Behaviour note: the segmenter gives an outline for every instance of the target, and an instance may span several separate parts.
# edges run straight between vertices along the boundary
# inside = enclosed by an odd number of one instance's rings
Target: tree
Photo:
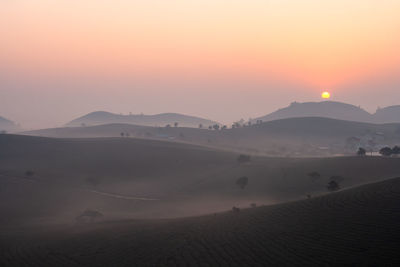
[[[364,148],[360,147],[357,152],[357,155],[360,156],[365,156],[366,154],[366,150]]]
[[[389,147],[385,147],[381,149],[380,149],[379,153],[383,156],[387,156],[388,157],[392,155],[393,153],[392,149]]]
[[[238,162],[241,163],[249,162],[251,158],[251,156],[249,155],[240,154],[237,159]]]
[[[236,182],[236,186],[237,185],[242,189],[243,189],[247,186],[248,182],[248,177],[244,176],[239,178],[238,178]]]
[[[124,137],[125,134],[122,132],[120,134],[121,137]]]
[[[330,192],[336,191],[340,189],[339,183],[334,180],[332,180],[328,183],[327,187],[328,191],[332,191]]]
[[[215,124],[211,127],[215,130],[219,130],[220,128],[219,124]]]
[[[392,154],[396,156],[400,154],[400,147],[398,146],[394,146],[392,150]]]
[[[35,173],[33,171],[29,170],[25,172],[25,174],[27,177],[31,177],[34,176]]]
[[[321,176],[320,173],[319,173],[315,171],[312,172],[307,175],[311,178],[312,182],[314,182],[318,180]]]
[[[169,128],[172,126],[169,124],[168,124],[164,127]]]
[[[83,213],[76,217],[76,221],[79,223],[91,223],[98,219],[103,217],[103,214],[100,212],[95,210],[87,209],[83,212]]]
[[[210,130],[214,129],[212,128],[214,127],[210,125],[208,128]]]
[[[221,129],[224,130],[228,129],[227,128],[226,124],[225,126],[224,124]]]
[[[204,128],[203,127],[203,124],[200,123],[198,127],[200,129]]]
[[[177,122],[175,122],[174,125],[174,127],[178,127],[179,123]]]

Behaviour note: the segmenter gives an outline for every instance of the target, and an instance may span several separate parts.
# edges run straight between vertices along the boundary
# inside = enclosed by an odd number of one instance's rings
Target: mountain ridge
[[[109,112],[103,111],[94,111],[71,121],[65,125],[70,127],[83,126],[91,126],[107,124],[114,123],[122,123],[138,125],[145,126],[165,126],[169,124],[172,126],[177,122],[179,126],[190,127],[198,127],[200,123],[205,127],[216,124],[220,124],[218,122],[194,116],[187,115],[176,113],[161,113],[152,115],[138,114],[131,114],[127,115],[117,114]]]
[[[277,110],[273,112],[255,119],[251,122],[263,121],[264,122],[282,119],[304,117],[322,117],[341,120],[360,122],[375,123],[379,124],[386,123],[396,123],[400,122],[400,105],[387,107],[379,109],[374,113],[370,113],[360,107],[350,104],[334,101],[323,101],[321,102],[293,102],[288,106]]]

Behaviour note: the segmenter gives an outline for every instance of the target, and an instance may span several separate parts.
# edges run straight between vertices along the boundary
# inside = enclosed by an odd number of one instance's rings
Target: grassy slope
[[[215,215],[169,220],[129,221],[103,223],[61,230],[48,231],[44,235],[39,228],[33,232],[7,233],[1,237],[8,244],[0,249],[0,266],[9,266],[52,266],[186,266],[190,265],[231,266],[398,266],[400,262],[398,251],[400,243],[400,231],[398,224],[400,217],[400,178],[370,184],[307,200],[245,210],[238,213],[229,212]]]
[[[55,139],[21,136],[5,135],[0,137],[0,210],[3,215],[0,222],[4,224],[49,220],[60,220],[64,222],[74,222],[75,216],[87,208],[97,209],[104,213],[107,219],[122,218],[146,218],[177,217],[210,213],[229,209],[233,206],[249,206],[252,202],[270,204],[305,198],[307,194],[317,195],[326,192],[326,185],[330,177],[334,175],[343,176],[342,187],[348,187],[400,175],[400,158],[355,157],[341,158],[295,159],[255,157],[248,163],[238,164],[236,160],[238,154],[213,150],[191,145],[150,140],[112,138],[94,139]],[[249,185],[243,190],[234,183],[240,176],[248,176]],[[315,181],[306,175],[313,171],[318,171],[323,176]],[[157,199],[153,201],[134,200],[135,197]],[[32,170],[35,174],[29,178],[24,174],[28,170]],[[99,181],[97,185],[89,183],[87,179]],[[121,196],[115,197],[97,192]]]

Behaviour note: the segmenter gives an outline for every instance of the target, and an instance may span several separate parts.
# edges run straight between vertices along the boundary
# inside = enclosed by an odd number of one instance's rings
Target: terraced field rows
[[[167,220],[104,223],[54,231],[46,234],[18,233],[19,238],[1,235],[0,266],[189,266],[277,266],[342,266],[346,265],[359,266],[398,266],[400,262],[400,225],[400,178],[397,178],[307,200],[271,206],[213,215],[181,219]]]

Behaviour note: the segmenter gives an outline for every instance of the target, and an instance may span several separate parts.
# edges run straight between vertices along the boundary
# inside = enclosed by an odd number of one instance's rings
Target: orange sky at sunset
[[[341,0],[331,1],[309,0],[251,0],[247,1],[229,0],[170,0],[166,1],[156,0],[137,1],[119,0],[86,0],[82,1],[60,0],[8,0],[0,2],[0,76],[8,84],[19,85],[14,88],[23,88],[24,84],[38,79],[61,80],[65,77],[84,77],[88,79],[113,79],[125,81],[140,79],[165,79],[176,81],[181,78],[188,82],[240,79],[243,83],[250,81],[278,83],[284,81],[291,85],[299,84],[296,95],[303,89],[306,95],[314,91],[318,97],[325,88],[337,92],[346,100],[345,93],[352,86],[369,79],[383,79],[385,84],[390,83],[400,70],[400,0]],[[155,92],[165,90],[162,86],[151,85]],[[87,88],[87,92],[95,92],[101,88]],[[17,97],[11,91],[4,96]],[[245,84],[240,90],[251,90]],[[2,86],[0,90],[12,90]],[[34,90],[41,90],[31,85]]]

